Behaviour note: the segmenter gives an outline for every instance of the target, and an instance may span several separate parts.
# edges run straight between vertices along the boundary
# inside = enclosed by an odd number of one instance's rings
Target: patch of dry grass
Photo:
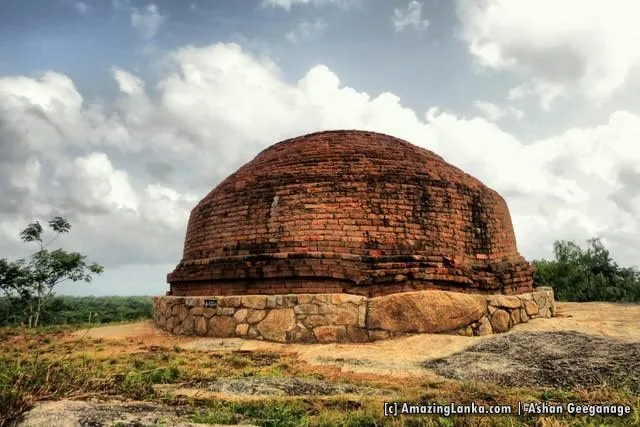
[[[598,388],[564,392],[531,388],[508,388],[481,382],[445,380],[434,376],[417,376],[413,378],[399,378],[369,374],[343,373],[337,366],[310,366],[292,354],[245,351],[186,351],[171,344],[160,345],[134,340],[130,342],[89,338],[69,339],[69,330],[18,333],[3,331],[0,338],[0,427],[5,425],[40,400],[110,396],[157,401],[179,405],[189,404],[198,408],[193,422],[247,422],[268,426],[306,425],[322,426],[559,426],[640,425],[640,397],[611,384]],[[461,416],[453,418],[438,416],[403,416],[396,418],[384,418],[383,403],[389,396],[290,396],[279,398],[260,397],[244,400],[231,397],[197,400],[156,392],[154,384],[188,385],[227,378],[245,378],[249,377],[308,378],[339,384],[345,383],[389,390],[395,395],[394,400],[416,403],[474,403],[478,405],[511,404],[514,408],[519,401],[629,404],[635,408],[634,416],[625,418],[576,416],[518,417]]]

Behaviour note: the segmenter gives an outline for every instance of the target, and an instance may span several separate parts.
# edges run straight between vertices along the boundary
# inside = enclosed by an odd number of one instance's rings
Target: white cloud
[[[131,24],[140,34],[144,39],[152,39],[157,33],[160,27],[166,21],[166,16],[160,14],[156,4],[148,4],[143,10],[133,9],[131,13]]]
[[[107,155],[98,151],[85,156],[77,157],[71,161],[59,163],[54,176],[56,185],[73,190],[68,192],[67,197],[71,203],[84,209],[97,209],[107,212],[122,209],[129,209],[135,212],[138,208],[139,202],[134,190],[131,185],[127,171],[115,169]]]
[[[120,266],[133,264],[167,266],[179,261],[189,209],[215,185],[266,146],[280,140],[313,131],[342,128],[385,132],[434,151],[504,195],[510,207],[522,254],[530,258],[549,255],[554,240],[566,238],[582,240],[597,234],[604,236],[621,263],[634,263],[640,256],[640,249],[634,244],[640,237],[636,219],[640,212],[640,117],[625,111],[614,112],[603,125],[569,129],[553,137],[535,141],[523,141],[482,117],[465,118],[433,108],[423,115],[403,106],[396,94],[384,93],[374,96],[343,85],[337,75],[323,64],[312,68],[296,82],[289,83],[271,59],[254,56],[233,43],[207,46],[181,48],[170,54],[157,82],[147,82],[148,94],[141,79],[117,68],[112,73],[122,91],[115,103],[86,103],[69,78],[52,72],[36,78],[0,77],[0,189],[5,196],[0,202],[0,256],[16,253],[19,245],[13,234],[14,223],[34,220],[31,216],[63,211],[73,215],[74,232],[68,245],[117,271]],[[169,164],[177,181],[158,183],[144,174],[147,159],[159,159]],[[165,288],[164,283],[157,283],[158,294]],[[7,193],[17,200],[7,204]]]
[[[321,18],[317,18],[316,20],[312,21],[302,21],[298,23],[294,29],[286,34],[286,38],[292,43],[296,43],[301,42],[308,41],[316,37],[325,31],[327,27],[327,24],[325,20]]]
[[[180,230],[184,227],[187,219],[186,213],[198,202],[198,198],[192,194],[182,194],[173,189],[157,184],[149,184],[144,191],[144,202],[141,209],[143,217],[158,223],[165,223],[175,229]]]
[[[493,103],[478,100],[474,102],[474,106],[481,112],[484,117],[493,122],[502,120],[502,119],[510,117],[520,121],[524,116],[524,112],[510,105],[506,107],[501,107]]]
[[[522,84],[509,90],[507,99],[512,100],[519,100],[531,96],[538,97],[540,108],[546,112],[551,111],[553,103],[559,98],[566,95],[566,88],[560,84],[554,84],[533,79],[533,80]]]
[[[405,8],[396,8],[392,19],[393,25],[397,32],[401,31],[409,27],[419,31],[425,30],[429,26],[429,22],[427,19],[423,19],[422,14],[423,3],[414,0],[409,2]]]
[[[549,0],[457,0],[457,9],[462,28],[461,35],[468,44],[469,51],[483,66],[497,70],[516,71],[538,88],[541,96],[548,98],[542,103],[549,105],[555,96],[549,93],[559,93],[569,88],[576,88],[593,101],[600,101],[622,89],[632,70],[640,64],[640,51],[637,47],[640,31],[636,17],[640,15],[640,3],[634,0],[619,0],[614,3],[603,2],[599,0],[568,0],[560,2]]]
[[[0,78],[0,109],[2,117],[5,121],[1,130],[12,135],[12,139],[16,139],[14,150],[25,151],[54,149],[66,143],[65,133],[63,127],[70,130],[81,120],[78,111],[83,107],[83,100],[69,77],[53,72],[47,72],[36,78],[30,78],[21,76]]]
[[[144,93],[144,82],[139,78],[125,71],[116,67],[112,69],[112,73],[118,85],[121,92],[128,95],[135,95]]]

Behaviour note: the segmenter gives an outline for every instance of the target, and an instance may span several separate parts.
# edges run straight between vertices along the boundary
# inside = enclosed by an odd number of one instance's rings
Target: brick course
[[[200,295],[327,293],[344,292],[371,297],[404,291],[432,289],[489,294],[515,294],[533,291],[533,268],[518,252],[508,207],[502,197],[476,179],[444,161],[440,156],[402,140],[383,134],[359,131],[330,131],[311,134],[283,141],[268,148],[213,189],[190,213],[182,260],[168,278],[171,294],[183,296]]]

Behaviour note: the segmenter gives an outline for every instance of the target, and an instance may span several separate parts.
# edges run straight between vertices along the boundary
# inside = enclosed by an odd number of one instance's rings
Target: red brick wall
[[[285,141],[268,148],[220,184],[193,209],[189,220],[182,261],[168,277],[173,294],[235,293],[334,292],[337,286],[344,292],[364,294],[381,294],[424,287],[451,288],[461,291],[519,293],[532,289],[532,267],[518,255],[508,208],[502,197],[471,176],[448,164],[434,153],[386,135],[354,131],[334,131],[313,134]]]

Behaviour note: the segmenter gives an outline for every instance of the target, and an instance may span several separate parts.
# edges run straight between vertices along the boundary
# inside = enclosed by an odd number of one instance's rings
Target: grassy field
[[[133,338],[119,341],[82,337],[71,334],[78,326],[35,330],[0,329],[0,426],[4,426],[41,400],[103,398],[121,397],[126,399],[159,402],[190,410],[189,418],[191,422],[229,424],[242,422],[265,426],[561,426],[640,425],[640,398],[624,389],[605,385],[596,389],[562,392],[531,388],[506,388],[478,382],[461,382],[418,377],[408,378],[345,373],[333,366],[312,366],[302,361],[294,354],[220,350],[214,351],[184,351],[178,343],[164,342],[160,345]],[[429,402],[485,405],[506,404],[514,406],[520,401],[592,403],[612,402],[634,406],[634,415],[624,418],[557,415],[542,417],[530,415],[518,417],[484,416],[466,416],[448,417],[431,415],[384,417],[383,403],[390,400],[417,403]],[[309,396],[304,389],[294,390],[286,396],[268,397],[254,396],[244,399],[222,393],[194,397],[174,390],[193,388],[223,380],[260,382],[266,379],[305,385],[321,380],[324,388],[333,384],[338,391],[346,385],[381,392],[362,394],[328,393]]]

